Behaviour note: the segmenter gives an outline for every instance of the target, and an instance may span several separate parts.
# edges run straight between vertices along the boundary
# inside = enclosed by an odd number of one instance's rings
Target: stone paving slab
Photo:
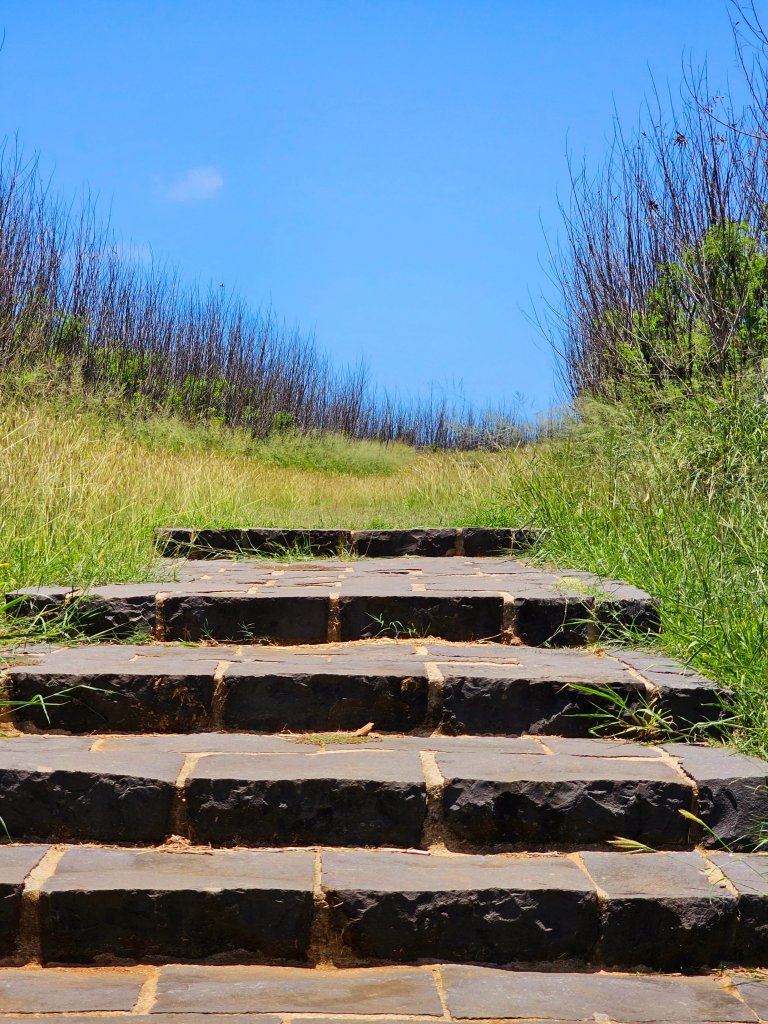
[[[618,1024],[753,1024],[766,1017],[768,982],[746,980],[738,975],[688,977],[655,975],[518,971],[446,965],[436,967],[351,969],[336,971],[270,967],[182,967],[118,969],[0,969],[0,1020],[15,1024],[38,1019],[67,1024],[101,1024],[120,1019],[137,1024],[277,1024],[288,1019],[293,1024],[361,1024],[366,1021],[424,1024],[441,1020],[513,1021],[517,1024],[581,1024],[603,1020]],[[441,1002],[438,980],[445,994],[446,1007]]]
[[[443,1010],[433,973],[415,968],[353,969],[330,973],[303,969],[258,967],[184,967],[170,966],[161,970],[154,1010],[157,1014],[176,1012],[200,1012],[212,1006],[225,1013],[261,1012],[314,1013],[399,1014],[405,1006],[414,1015],[442,1016]]]
[[[19,727],[74,731],[204,731],[211,728],[282,731],[355,729],[371,720],[379,731],[405,732],[437,726],[453,734],[496,734],[587,735],[601,706],[600,699],[580,691],[579,686],[610,690],[626,699],[630,707],[653,700],[682,727],[718,718],[726,694],[709,681],[668,660],[664,672],[657,672],[651,659],[645,674],[629,662],[643,663],[647,655],[621,651],[604,655],[577,650],[513,647],[497,644],[462,645],[403,642],[362,642],[309,647],[133,645],[98,645],[16,654],[24,662],[11,667],[6,675],[12,700],[29,702],[39,693],[48,699],[45,711],[37,704],[17,709],[14,718]]]
[[[172,569],[175,579],[166,583],[96,587],[83,594],[58,588],[24,589],[6,595],[19,613],[66,605],[85,631],[129,636],[141,629],[163,640],[269,641],[288,643],[319,643],[394,635],[436,636],[457,641],[500,639],[535,645],[551,642],[563,646],[583,644],[607,625],[625,624],[647,632],[658,630],[658,605],[647,593],[626,584],[578,573],[563,575],[511,559],[419,557],[309,563],[281,563],[252,560],[190,561]]]
[[[631,1024],[638,1022],[696,1022],[753,1022],[757,1017],[734,993],[721,986],[716,978],[633,976],[605,974],[551,973],[503,971],[486,968],[447,965],[441,969],[449,1013],[456,1019],[502,1019],[510,1016],[547,1021],[570,1019],[595,1021],[601,1013],[606,1019]]]
[[[306,959],[313,908],[314,855],[310,852],[285,850],[274,852],[237,851],[165,852],[73,847],[65,852],[52,877],[41,886],[38,904],[41,956],[44,963],[140,962],[199,959],[227,955],[241,962]]]
[[[534,545],[541,531],[529,529],[467,527],[449,528],[372,530],[235,528],[197,530],[181,528],[161,528],[156,531],[155,537],[157,550],[168,558],[215,558],[234,553],[279,554],[295,549],[319,555],[349,552],[364,557],[393,557],[407,555],[430,556],[450,556],[461,554],[472,556],[491,556],[515,550],[524,550]]]

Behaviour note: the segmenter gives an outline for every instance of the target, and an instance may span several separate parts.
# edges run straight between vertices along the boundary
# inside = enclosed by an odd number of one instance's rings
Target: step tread
[[[726,693],[710,680],[662,655],[611,648],[603,652],[513,646],[489,643],[470,645],[433,642],[364,641],[320,647],[121,645],[21,649],[8,653],[8,683],[13,700],[31,701],[38,693],[51,700],[46,710],[35,704],[16,710],[16,722],[79,731],[201,730],[212,726],[263,731],[355,728],[371,719],[383,731],[408,731],[439,723],[450,732],[484,734],[586,734],[601,709],[600,698],[579,691],[578,687],[598,688],[622,695],[630,703],[653,701],[679,725],[718,719]]]
[[[696,813],[717,835],[734,844],[748,845],[756,823],[768,820],[768,763],[721,748],[674,744],[663,747],[597,739],[412,736],[365,737],[355,743],[320,743],[316,737],[212,733],[175,735],[103,736],[17,735],[0,743],[0,814],[13,838],[156,845],[177,832],[212,845],[264,845],[419,846],[427,842],[425,828],[453,848],[476,849],[596,845],[620,835],[659,847],[686,846],[696,837],[682,811]]]
[[[159,968],[66,968],[0,969],[0,1013],[22,1015],[9,1021],[31,1020],[30,1013],[65,1024],[106,1024],[107,1020],[123,1019],[140,1024],[182,1024],[220,1024],[224,1021],[278,1024],[279,1015],[289,1014],[296,1024],[333,1020],[373,1021],[385,1014],[387,1020],[471,1020],[573,1022],[595,1021],[597,1014],[619,1024],[662,1022],[685,1024],[751,1024],[768,1016],[768,982],[733,974],[692,977],[616,973],[512,971],[473,966],[441,965],[436,967],[368,968],[333,971],[283,967],[171,966]]]
[[[6,595],[18,612],[60,607],[75,600],[72,612],[89,632],[149,630],[158,639],[195,641],[210,636],[218,640],[269,639],[291,643],[323,643],[407,633],[457,640],[514,639],[533,645],[551,641],[564,645],[583,644],[591,632],[587,622],[593,610],[598,623],[624,623],[649,632],[658,626],[657,604],[647,593],[631,585],[581,572],[558,573],[538,568],[518,559],[417,558],[281,563],[265,560],[188,561],[173,569],[174,579],[157,583],[96,586],[84,596],[64,588],[25,588]]]

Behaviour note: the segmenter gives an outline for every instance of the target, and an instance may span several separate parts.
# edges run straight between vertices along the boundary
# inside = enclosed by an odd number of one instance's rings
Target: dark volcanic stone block
[[[692,791],[671,767],[660,761],[633,761],[629,759],[563,755],[542,755],[486,758],[482,755],[465,753],[437,753],[437,764],[446,781],[443,796],[443,809],[446,826],[458,839],[476,846],[491,844],[546,846],[553,844],[582,845],[603,843],[618,836],[638,840],[652,845],[679,846],[687,844],[688,824],[678,810],[692,808]]]
[[[435,528],[430,529],[396,530],[371,530],[353,531],[351,536],[353,548],[356,554],[372,558],[383,557],[395,557],[408,555],[429,556],[447,556],[455,554],[456,538],[456,529]]]
[[[736,888],[738,895],[738,913],[734,949],[734,958],[738,963],[764,967],[768,966],[768,853],[752,854],[714,854],[709,857]],[[765,1009],[768,1014],[768,986],[766,986],[766,996]]]
[[[499,963],[590,956],[598,934],[598,903],[594,887],[573,862],[565,858],[455,856],[451,857],[387,852],[325,852],[322,857],[322,882],[338,928],[354,955],[389,960],[435,959]]]
[[[416,968],[348,969],[332,973],[317,970],[285,967],[203,967],[170,965],[161,969],[154,1012],[159,1015],[159,1024],[168,1013],[208,1012],[212,1007],[223,1013],[263,1012],[379,1015],[408,1013],[441,1018],[442,1008],[434,977],[430,971]]]
[[[661,654],[638,651],[610,650],[611,656],[634,669],[658,689],[662,708],[670,714],[675,722],[684,726],[699,725],[706,722],[715,722],[728,712],[731,693],[708,678]]]
[[[0,747],[0,813],[13,839],[27,838],[47,840],[146,843],[162,842],[167,835],[175,782],[183,762],[182,756],[158,753],[151,756],[114,754],[106,752],[85,752],[69,743],[69,737],[49,737],[31,750],[26,739],[6,739]]]
[[[9,683],[12,700],[30,701],[39,693],[47,700],[43,708],[38,702],[15,710],[16,723],[28,723],[40,729],[58,729],[77,733],[114,730],[130,732],[147,730],[177,732],[192,731],[203,728],[208,723],[214,687],[215,658],[192,660],[181,652],[177,657],[143,658],[131,657],[136,648],[108,647],[85,650],[69,649],[51,654],[39,665],[18,666],[10,670]]]
[[[296,549],[320,556],[338,554],[343,548],[351,546],[351,531],[336,529],[265,529],[249,529],[244,531],[243,549],[254,553],[277,554]]]
[[[501,527],[475,526],[465,526],[461,533],[464,544],[464,554],[471,558],[475,558],[489,555],[507,555],[512,550],[513,536],[513,530]]]
[[[375,722],[377,730],[409,732],[424,723],[427,707],[427,678],[420,666],[414,665],[410,674],[392,670],[383,664],[378,671],[374,660],[357,673],[346,671],[342,674],[333,666],[324,671],[303,671],[300,665],[290,672],[285,665],[277,664],[273,667],[244,663],[232,665],[226,670],[223,709],[224,724],[228,728],[270,732],[283,730],[354,730],[369,721]]]
[[[256,595],[227,593],[174,595],[165,598],[163,607],[164,639],[169,640],[199,641],[206,638],[234,642],[246,642],[265,639],[291,644],[327,642],[328,630],[328,596],[309,594],[298,589],[290,591],[286,589],[278,593],[265,591]]]
[[[525,668],[486,665],[465,668],[441,666],[444,679],[442,728],[450,733],[495,734],[515,735],[523,733],[550,734],[575,737],[588,735],[596,720],[595,713],[599,708],[599,699],[571,688],[554,666],[549,679],[540,672],[526,672]],[[610,684],[611,690],[629,698],[630,706],[644,690],[640,681],[634,683],[628,676],[623,682]],[[600,688],[602,682],[583,679],[582,684]]]
[[[628,856],[599,852],[586,852],[581,855],[587,870],[597,885],[606,895],[603,904],[602,936],[599,959],[609,965],[631,967],[644,966],[667,971],[694,967],[714,966],[730,956],[737,901],[724,886],[710,881],[703,858],[697,853],[642,853]]]
[[[6,612],[13,615],[28,616],[40,614],[49,614],[63,608],[67,601],[73,594],[72,588],[43,586],[36,588],[28,588],[11,591],[5,593]]]
[[[513,531],[508,528],[493,528],[467,527],[462,530],[464,553],[468,557],[489,556],[509,553],[513,546]]]
[[[340,639],[344,641],[383,636],[436,636],[453,641],[470,641],[499,638],[502,626],[502,598],[497,596],[459,595],[434,596],[426,594],[415,594],[404,596],[358,596],[342,594],[339,600]]]
[[[669,744],[663,748],[678,760],[685,772],[693,778],[698,788],[698,815],[715,834],[715,838],[706,832],[701,840],[705,846],[717,846],[722,842],[733,848],[753,848],[768,818],[768,763],[724,748],[686,744]]]
[[[107,637],[128,638],[138,635],[151,635],[155,629],[156,615],[155,607],[158,584],[131,585],[122,584],[111,587],[103,587],[74,599],[68,606],[69,613],[82,630],[92,636],[103,634]]]
[[[276,755],[216,755],[202,758],[190,775],[186,787],[186,803],[192,838],[200,843],[258,845],[373,845],[416,846],[420,842],[425,814],[425,788],[418,752],[358,751]]]
[[[22,891],[26,877],[39,862],[48,850],[48,846],[0,846],[0,957],[8,957],[12,952],[17,942],[22,900]]]
[[[514,598],[513,628],[515,636],[527,645],[538,646],[547,643],[563,646],[579,646],[587,642],[590,632],[590,624],[594,619],[594,598],[574,599],[562,595],[539,594]]]
[[[507,971],[471,966],[447,965],[442,971],[449,1012],[456,1019],[525,1019],[540,1021],[592,1021],[604,1019],[628,1024],[656,1022],[695,1024],[722,1022],[754,1022],[754,1015],[733,993],[723,988],[716,978],[633,976],[613,974]]]
[[[38,898],[42,958],[45,963],[102,963],[124,960],[142,962],[154,959],[196,959],[236,954],[240,960],[257,958],[303,960],[308,949],[312,909],[314,855],[306,851],[177,853],[149,851],[78,848],[67,850],[53,877],[45,883]]]

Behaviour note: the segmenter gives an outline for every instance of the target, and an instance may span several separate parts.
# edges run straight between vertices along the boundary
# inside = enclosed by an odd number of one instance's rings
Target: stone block
[[[169,961],[235,956],[239,962],[258,959],[298,961],[305,959],[309,941],[312,910],[314,855],[309,851],[177,852],[83,848],[67,849],[52,878],[44,883],[38,900],[42,958],[44,963],[88,963]]]
[[[478,848],[493,844],[546,847],[556,844],[575,846],[603,843],[618,836],[654,845],[679,846],[687,844],[688,824],[678,811],[692,808],[692,790],[672,767],[660,761],[566,755],[544,755],[487,759],[480,755],[437,753],[437,764],[446,781],[443,796],[443,811],[446,828],[460,840]]]
[[[22,893],[26,877],[40,861],[48,850],[49,846],[0,846],[0,957],[9,957],[17,944],[22,901]]]
[[[425,813],[425,785],[418,754],[371,750],[338,752],[265,755],[217,755],[201,758],[187,780],[185,797],[192,838],[199,843],[257,845],[375,845],[416,846],[420,842]]]
[[[322,882],[338,929],[354,955],[382,960],[415,961],[419,959],[499,963],[550,960],[566,957],[589,958],[598,935],[598,901],[593,885],[570,859],[545,857],[443,856],[390,852],[329,851],[322,854]]]
[[[737,890],[738,909],[734,945],[734,960],[741,965],[768,967],[768,854],[724,854],[712,854],[710,858]],[[764,1016],[768,1015],[768,984],[765,990]]]
[[[251,595],[243,593],[174,594],[165,598],[163,609],[164,639],[170,640],[198,641],[208,639],[239,643],[267,640],[289,644],[324,643],[328,637],[328,596],[321,594],[309,594],[301,590],[276,592],[276,589]]]
[[[135,1004],[146,979],[146,973],[118,970],[100,971],[34,967],[0,969],[0,1013],[13,1014],[129,1013]]]
[[[158,843],[166,839],[177,777],[183,762],[183,756],[157,752],[151,758],[98,751],[84,753],[81,747],[71,745],[70,737],[47,737],[34,748],[24,744],[27,738],[6,740],[0,747],[0,815],[13,839],[39,839],[47,841]]]
[[[465,527],[462,531],[464,554],[470,557],[476,557],[493,556],[503,554],[509,554],[513,546],[513,535],[514,531],[508,528],[495,528]]]
[[[454,641],[472,641],[499,638],[502,628],[502,600],[500,596],[447,594],[440,596],[416,593],[406,595],[376,596],[376,593],[355,595],[343,591],[339,599],[339,615],[340,637],[341,641],[380,637],[397,637],[401,638],[435,636]]]
[[[696,783],[698,790],[698,816],[715,833],[714,837],[706,832],[700,837],[705,846],[727,845],[732,848],[753,848],[768,817],[768,762],[740,754],[727,748],[686,744],[669,744],[663,748],[681,764],[683,769]]]
[[[411,556],[450,556],[455,554],[456,540],[456,530],[449,528],[398,530],[367,530],[353,531],[351,537],[352,547],[356,554],[371,558]]]
[[[377,665],[375,658],[367,658],[358,670],[340,671],[336,664],[311,670],[300,664],[256,665],[252,663],[233,664],[226,670],[223,700],[223,720],[227,728],[271,732],[286,729],[293,731],[354,730],[372,720],[378,730],[408,732],[424,724],[427,707],[427,679],[422,666],[417,665],[394,669],[387,664]]]
[[[736,912],[736,900],[723,885],[710,879],[704,859],[697,853],[642,853],[626,856],[602,852],[586,852],[581,855],[590,876],[604,893],[602,934],[598,959],[609,966],[644,967],[674,971],[696,967],[715,966],[730,957]]]

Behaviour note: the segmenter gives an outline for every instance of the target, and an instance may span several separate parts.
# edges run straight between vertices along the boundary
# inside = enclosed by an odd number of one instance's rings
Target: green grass
[[[585,405],[581,419],[564,434],[516,453],[509,485],[489,504],[487,523],[530,524],[547,530],[537,555],[540,560],[630,581],[661,598],[663,633],[657,645],[734,689],[735,739],[743,749],[768,756],[768,408],[762,383],[739,382],[702,387],[685,397],[673,391],[665,408],[651,408],[639,400],[616,406]]]

